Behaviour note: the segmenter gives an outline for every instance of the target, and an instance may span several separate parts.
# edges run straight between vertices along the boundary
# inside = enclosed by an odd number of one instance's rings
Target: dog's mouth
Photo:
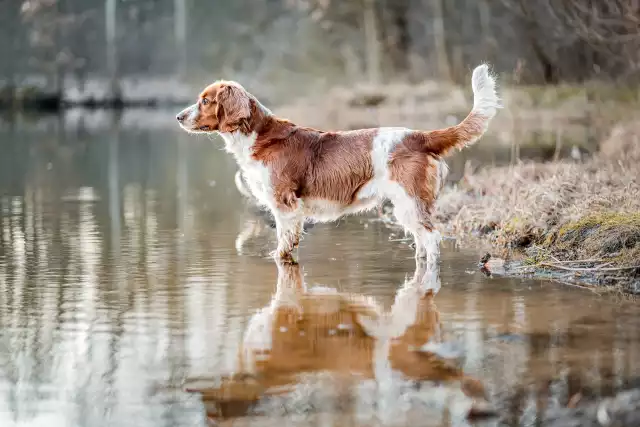
[[[197,126],[191,126],[181,123],[180,126],[185,130],[188,132],[194,133],[203,132],[209,132],[211,131],[211,127],[207,125]]]

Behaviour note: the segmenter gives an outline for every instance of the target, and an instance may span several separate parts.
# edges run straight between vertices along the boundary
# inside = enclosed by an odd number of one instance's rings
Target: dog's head
[[[248,134],[252,132],[252,112],[256,111],[255,105],[257,101],[239,83],[231,81],[218,81],[205,88],[199,96],[197,102],[181,111],[176,117],[182,128],[189,132],[198,133],[218,132],[225,133],[232,133],[238,131]]]

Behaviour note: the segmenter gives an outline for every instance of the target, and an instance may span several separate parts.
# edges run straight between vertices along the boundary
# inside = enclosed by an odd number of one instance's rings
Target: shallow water
[[[266,255],[274,246],[274,231],[247,207],[233,184],[234,164],[216,143],[153,124],[65,127],[56,121],[34,124],[25,119],[0,125],[0,426],[206,426],[205,410],[219,410],[220,402],[236,403],[233,420],[217,419],[222,425],[412,425],[430,419],[433,425],[464,425],[470,399],[460,392],[459,381],[436,381],[469,377],[479,380],[500,416],[483,422],[532,425],[550,408],[564,405],[580,391],[584,396],[606,396],[640,382],[640,309],[636,304],[538,280],[486,277],[475,268],[481,253],[444,242],[440,271],[412,283],[415,266],[411,250],[395,231],[374,218],[355,217],[328,225],[316,225],[303,240],[299,254],[301,270],[278,268]],[[227,375],[239,368],[252,374],[224,390]],[[430,358],[418,348],[429,341],[441,357]],[[237,357],[248,349],[261,350],[249,360]],[[434,297],[425,296],[426,288],[442,285]],[[205,395],[184,392],[186,386],[205,391]],[[173,120],[170,111],[156,120]]]

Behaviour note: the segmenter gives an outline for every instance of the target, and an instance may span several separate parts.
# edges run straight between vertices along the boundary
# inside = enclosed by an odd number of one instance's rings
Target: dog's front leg
[[[277,238],[278,242],[275,255],[278,260],[289,262],[294,262],[292,251],[298,246],[302,229],[302,225],[303,221],[297,215],[293,216],[283,215],[275,215],[276,220]]]
[[[278,191],[275,203],[275,209],[272,210],[276,223],[276,227],[278,244],[275,255],[278,260],[289,262],[294,262],[292,252],[299,244],[304,218],[302,211],[302,200],[298,199],[293,192],[287,191]]]

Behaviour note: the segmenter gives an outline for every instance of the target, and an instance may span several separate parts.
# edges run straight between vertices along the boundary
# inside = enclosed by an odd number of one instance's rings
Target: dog
[[[190,133],[217,133],[223,137],[226,150],[234,156],[253,196],[272,213],[276,224],[277,248],[274,254],[277,259],[293,261],[292,251],[298,246],[305,220],[316,222],[334,221],[345,215],[376,209],[385,199],[392,202],[396,219],[414,238],[416,259],[438,257],[441,237],[430,220],[435,200],[444,183],[448,169],[443,158],[454,149],[461,149],[477,141],[486,131],[491,120],[501,106],[496,90],[496,82],[485,63],[474,69],[471,81],[474,98],[473,108],[466,118],[457,125],[438,130],[424,131],[395,127],[385,127],[347,131],[324,131],[301,126],[276,116],[238,82],[219,80],[206,87],[199,96],[197,102],[177,114],[176,118],[182,128]]]
[[[240,345],[234,374],[217,379],[215,388],[186,387],[186,391],[201,394],[209,419],[241,417],[256,411],[251,409],[274,398],[286,407],[288,399],[300,399],[299,387],[315,388],[319,379],[330,379],[324,388],[338,395],[345,393],[338,400],[349,400],[351,392],[341,386],[365,381],[393,386],[410,394],[417,387],[436,396],[441,391],[454,394],[461,390],[468,415],[489,414],[492,409],[481,381],[462,372],[459,355],[449,350],[452,344],[442,338],[440,314],[434,300],[440,288],[438,269],[425,268],[426,263],[418,263],[414,275],[399,288],[390,311],[384,310],[375,299],[359,294],[344,293],[327,287],[307,287],[299,264],[277,261],[278,275],[276,290],[269,304],[256,312],[249,320]],[[312,392],[303,406],[316,407]],[[305,378],[312,382],[303,384]]]

